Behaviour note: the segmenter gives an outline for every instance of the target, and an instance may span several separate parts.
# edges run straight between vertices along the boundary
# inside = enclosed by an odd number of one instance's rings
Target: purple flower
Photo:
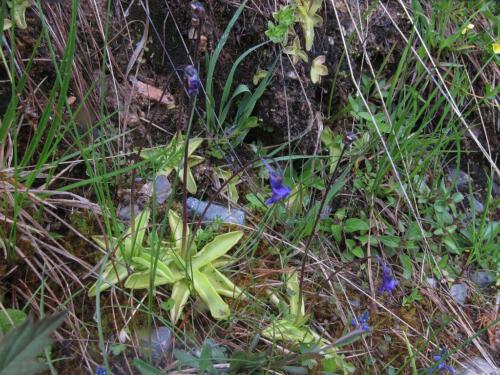
[[[456,372],[455,368],[451,366],[446,364],[446,359],[448,358],[448,354],[446,349],[442,349],[439,355],[434,355],[433,357],[436,363],[435,365],[428,369],[428,373],[430,374],[434,374],[438,372],[452,374],[456,374]]]
[[[282,175],[277,172],[264,160],[262,160],[269,172],[270,183],[272,191],[272,195],[266,202],[267,205],[270,205],[288,197],[292,190],[288,187],[283,185],[284,179]]]
[[[187,91],[189,96],[193,96],[198,94],[201,87],[201,82],[199,78],[197,70],[191,65],[187,65],[184,69],[185,77],[187,85]]]
[[[370,318],[368,310],[365,310],[359,317],[355,318],[352,319],[351,324],[356,328],[360,328],[364,331],[366,332],[370,332],[371,331],[371,327],[369,326],[368,322]]]
[[[345,134],[344,141],[344,143],[347,145],[349,145],[354,142],[357,138],[357,134],[355,132],[349,131]]]
[[[391,294],[398,284],[398,281],[393,277],[392,270],[380,257],[377,257],[377,259],[382,268],[383,271],[382,282],[381,286],[379,288],[379,292],[382,293],[386,292],[389,294]]]
[[[96,369],[96,371],[95,375],[107,375],[108,373],[107,374],[107,370],[106,368],[102,366],[98,366]]]

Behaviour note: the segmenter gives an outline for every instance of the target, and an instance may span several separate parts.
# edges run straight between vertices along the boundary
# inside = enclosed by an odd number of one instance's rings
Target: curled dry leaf
[[[173,109],[175,106],[175,101],[172,95],[168,92],[156,87],[147,84],[137,80],[133,80],[132,83],[134,87],[136,93],[150,100],[161,103],[166,105],[168,109]]]

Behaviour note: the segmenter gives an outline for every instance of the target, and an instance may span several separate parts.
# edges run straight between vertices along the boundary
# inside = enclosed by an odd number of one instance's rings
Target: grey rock
[[[471,209],[474,205],[474,209],[477,215],[478,214],[482,214],[484,210],[484,205],[477,199],[475,197],[471,199],[469,196],[469,202]]]
[[[493,196],[497,197],[500,196],[500,184],[497,183],[495,179],[493,182],[492,190]]]
[[[145,348],[147,352],[151,351],[151,356],[154,363],[158,363],[171,351],[173,342],[173,337],[172,332],[169,328],[164,326],[161,326],[152,330],[150,337],[141,337],[141,345]]]
[[[203,221],[208,221],[206,222],[214,221],[218,218],[225,223],[241,225],[245,224],[245,215],[244,211],[235,208],[229,209],[223,206],[215,204],[211,204],[207,210],[203,217]],[[192,215],[202,215],[206,208],[209,202],[199,200],[199,199],[192,197],[188,197],[186,204],[188,209]]]
[[[428,285],[433,289],[435,289],[437,286],[437,280],[434,278],[430,277],[426,279]]]
[[[155,180],[155,187],[154,191],[156,199],[157,204],[163,204],[167,199],[170,195],[172,191],[172,188],[167,176],[163,175],[158,175]]]
[[[121,220],[128,222],[130,222],[132,213],[132,208],[130,204],[124,204],[120,203],[117,208],[117,217]],[[136,203],[135,205],[134,203],[133,208],[134,215],[137,215],[140,211],[139,207]]]
[[[460,169],[457,176],[456,170],[452,168],[452,169],[449,170],[447,175],[447,179],[450,184],[454,184],[454,185],[458,190],[462,190],[467,189],[468,185],[468,183],[473,180],[472,179],[467,173],[461,170]]]
[[[486,271],[475,271],[471,276],[471,280],[481,288],[485,288],[487,287],[494,282],[494,278],[492,274],[490,272]]]
[[[467,285],[466,285],[462,283],[458,283],[460,284],[455,284],[451,287],[450,292],[450,293],[452,297],[458,304],[463,305],[465,302],[467,295],[468,289]]]
[[[498,367],[494,367],[487,362],[487,361],[480,357],[474,357],[468,361],[465,365],[463,370],[458,373],[464,375],[500,375],[500,370]]]

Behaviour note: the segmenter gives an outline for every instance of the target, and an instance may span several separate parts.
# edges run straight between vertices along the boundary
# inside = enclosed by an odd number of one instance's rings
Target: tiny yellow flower
[[[474,29],[475,25],[471,23],[470,23],[463,28],[461,34],[464,35],[470,30]]]
[[[500,41],[496,41],[498,42],[494,42],[492,45],[493,52],[496,54],[500,54]]]

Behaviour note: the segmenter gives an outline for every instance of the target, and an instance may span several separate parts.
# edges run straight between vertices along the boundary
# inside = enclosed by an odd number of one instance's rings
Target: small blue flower
[[[201,82],[199,78],[197,70],[191,65],[187,65],[184,69],[185,77],[187,85],[187,91],[189,96],[193,96],[198,94],[201,87]]]
[[[369,326],[368,321],[370,320],[370,316],[368,310],[365,310],[357,319],[355,318],[352,319],[351,324],[356,328],[360,328],[364,331],[366,332],[370,332],[371,331],[371,327]]]
[[[380,257],[377,257],[377,259],[382,268],[383,271],[382,282],[381,286],[379,288],[379,292],[382,293],[386,292],[389,294],[391,294],[398,284],[398,281],[393,277],[392,270]]]
[[[106,368],[102,366],[98,366],[96,370],[96,371],[95,375],[107,375],[108,373],[107,374],[107,370]]]
[[[272,191],[272,195],[266,202],[267,205],[270,205],[288,197],[292,190],[288,187],[283,185],[284,179],[282,175],[277,172],[271,167],[267,161],[263,160],[264,165],[265,165],[269,172],[270,183]]]
[[[456,369],[450,365],[446,364],[446,359],[448,358],[448,354],[446,349],[442,349],[439,355],[434,355],[433,357],[436,364],[427,370],[429,374],[441,373],[456,374]]]

